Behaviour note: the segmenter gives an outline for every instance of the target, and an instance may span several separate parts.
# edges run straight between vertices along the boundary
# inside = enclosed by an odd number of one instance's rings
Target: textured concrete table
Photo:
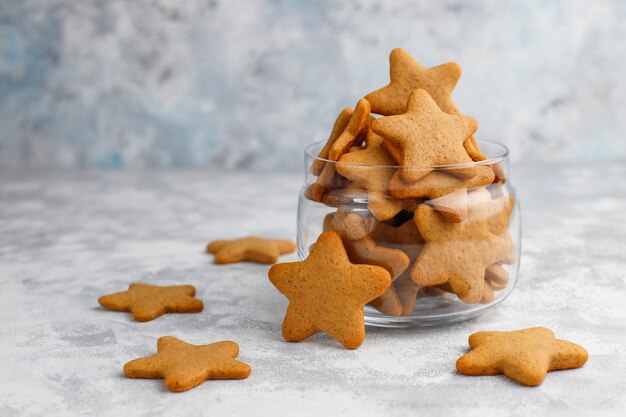
[[[588,167],[530,166],[517,168],[513,173],[522,203],[523,249],[521,273],[517,288],[507,300],[479,319],[447,327],[409,330],[369,328],[363,347],[351,352],[321,333],[297,345],[281,339],[280,325],[287,301],[267,282],[267,266],[249,264],[218,266],[202,251],[207,240],[249,234],[294,238],[299,175],[194,172],[61,174],[0,172],[0,416],[71,415],[145,416],[150,415],[254,415],[375,416],[438,415],[442,416],[513,415],[551,416],[596,415],[625,415],[626,403],[626,165]],[[550,326],[559,336],[581,343],[589,350],[590,360],[583,369],[551,373],[539,388],[524,388],[501,376],[476,378],[457,375],[453,363],[467,348],[467,335],[480,329],[513,329],[538,325]],[[123,377],[122,368],[127,360],[154,353],[158,336],[174,335],[197,345],[229,338],[241,345],[240,358],[254,367],[250,378],[239,381],[210,381],[184,394],[168,393],[160,380],[131,380]],[[189,283],[197,286],[206,309],[197,315],[167,315],[148,323],[133,322],[128,314],[108,312],[97,305],[99,295],[124,289],[131,280],[165,284]]]

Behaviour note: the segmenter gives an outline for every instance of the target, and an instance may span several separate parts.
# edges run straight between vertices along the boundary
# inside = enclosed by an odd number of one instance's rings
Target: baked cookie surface
[[[160,286],[137,283],[132,283],[127,291],[120,292],[103,296],[98,299],[99,304],[110,310],[119,311],[130,312],[136,321],[144,322],[153,320],[166,313],[196,313],[203,310],[203,302],[195,297],[196,289],[192,285]]]
[[[225,264],[245,261],[266,264],[272,264],[277,262],[280,255],[294,252],[297,249],[295,243],[290,241],[269,239],[251,236],[232,240],[219,240],[209,243],[206,248],[207,252],[215,255],[215,263],[220,264]]]
[[[247,364],[235,359],[239,352],[239,345],[232,341],[224,341],[203,345],[192,345],[172,336],[159,337],[157,344],[157,354],[127,362],[124,367],[125,377],[132,378],[163,379],[168,390],[176,392],[186,391],[208,380],[243,379],[249,376],[252,368]]]
[[[379,266],[351,263],[339,235],[335,231],[323,232],[311,249],[309,256],[303,262],[283,263],[272,266],[268,275],[272,284],[290,300],[283,323],[282,330],[285,340],[293,342],[302,340],[320,331],[324,331],[348,348],[353,349],[361,345],[365,337],[365,330],[363,310],[364,305],[383,294],[391,286],[391,277],[387,270]]]
[[[588,353],[583,347],[571,342],[555,338],[554,332],[549,329],[541,327],[537,327],[514,331],[498,331],[473,333],[469,338],[469,344],[472,351],[459,358],[456,363],[456,367],[459,372],[466,375],[491,375],[504,374],[508,377],[524,385],[533,386],[540,385],[549,371],[577,368],[583,366],[588,359]]]

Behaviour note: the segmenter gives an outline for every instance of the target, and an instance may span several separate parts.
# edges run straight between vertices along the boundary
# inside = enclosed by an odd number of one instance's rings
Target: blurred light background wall
[[[255,169],[299,169],[305,144],[326,138],[337,112],[388,81],[388,54],[392,48],[402,46],[428,67],[454,60],[465,70],[453,98],[464,113],[478,118],[478,137],[506,142],[516,163],[540,161],[600,162],[626,159],[626,0],[413,1],[361,0],[330,1],[228,0],[117,1],[87,0],[3,0],[0,4],[0,168],[27,167],[95,169],[172,167],[179,168],[212,167]]]

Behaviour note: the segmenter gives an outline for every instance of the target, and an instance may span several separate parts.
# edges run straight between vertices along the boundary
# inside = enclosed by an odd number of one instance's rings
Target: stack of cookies
[[[502,265],[515,263],[516,250],[508,231],[514,200],[506,188],[504,171],[501,166],[484,155],[473,135],[478,128],[476,120],[461,114],[451,99],[451,94],[461,74],[459,64],[449,63],[430,68],[424,67],[401,48],[392,51],[390,58],[390,84],[360,99],[354,109],[346,108],[338,115],[329,138],[310,168],[316,179],[306,190],[306,198],[335,208],[324,220],[324,231],[334,231],[341,237],[351,262],[380,266],[388,271],[393,281],[388,290],[369,304],[385,315],[410,315],[418,297],[454,294],[464,303],[491,303],[495,292],[508,286],[508,274]]]

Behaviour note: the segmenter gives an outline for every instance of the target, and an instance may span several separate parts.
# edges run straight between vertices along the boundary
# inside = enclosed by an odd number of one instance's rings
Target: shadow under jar
[[[310,248],[323,231],[335,231],[341,238],[352,263],[377,265],[389,270],[393,283],[387,291],[365,307],[365,320],[368,325],[388,327],[428,326],[461,321],[471,318],[504,300],[513,290],[518,276],[521,232],[519,205],[510,179],[508,150],[503,144],[487,141],[479,141],[480,150],[490,159],[474,163],[427,167],[368,165],[367,153],[363,153],[363,163],[338,162],[317,158],[324,142],[312,144],[305,151],[306,175],[299,197],[298,218],[298,255],[301,261],[308,256]],[[353,148],[351,152],[362,152],[366,149]]]

